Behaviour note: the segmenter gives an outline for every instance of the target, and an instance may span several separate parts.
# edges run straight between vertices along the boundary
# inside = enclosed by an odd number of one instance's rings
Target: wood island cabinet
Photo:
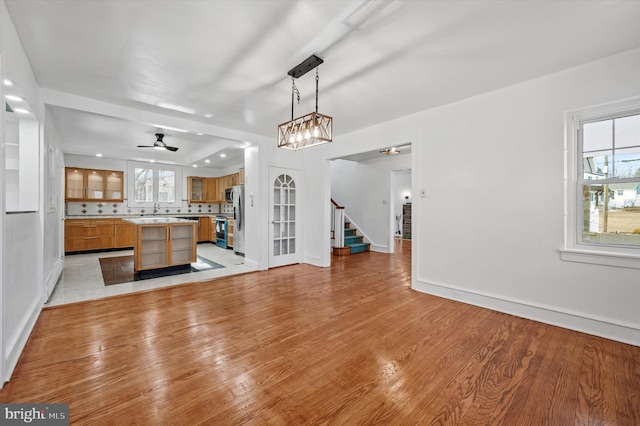
[[[196,232],[196,221],[186,221],[185,223],[149,224],[135,224],[134,267],[135,271],[154,269],[193,263],[197,261]]]
[[[124,198],[124,171],[88,169],[68,167],[65,170],[65,201],[111,201],[122,202]]]

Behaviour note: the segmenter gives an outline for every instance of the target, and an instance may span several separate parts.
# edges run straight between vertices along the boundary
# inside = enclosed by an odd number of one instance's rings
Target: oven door
[[[222,218],[216,217],[216,245],[223,248],[227,248],[226,242],[227,238],[227,218]]]

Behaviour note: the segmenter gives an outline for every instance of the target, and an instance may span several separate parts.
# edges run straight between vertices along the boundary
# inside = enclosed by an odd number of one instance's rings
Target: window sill
[[[640,269],[640,256],[597,251],[572,249],[560,249],[561,259],[565,261],[609,266]]]

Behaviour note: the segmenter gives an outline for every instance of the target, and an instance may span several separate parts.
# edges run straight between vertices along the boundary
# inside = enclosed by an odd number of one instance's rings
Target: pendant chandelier
[[[318,113],[318,90],[319,76],[317,67],[324,61],[315,55],[312,55],[300,64],[289,71],[288,73],[292,78],[291,120],[281,124],[278,127],[278,147],[292,150],[296,150],[327,143],[332,141],[332,117]],[[316,68],[316,98],[315,111],[294,119],[294,99],[297,95],[298,104],[300,99],[300,94],[295,84],[295,79]]]

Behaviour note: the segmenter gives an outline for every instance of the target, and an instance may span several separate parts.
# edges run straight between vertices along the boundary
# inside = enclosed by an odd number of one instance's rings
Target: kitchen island
[[[127,218],[123,220],[134,224],[134,272],[152,269],[156,269],[189,264],[197,261],[197,221],[172,217],[140,217],[138,218]]]

